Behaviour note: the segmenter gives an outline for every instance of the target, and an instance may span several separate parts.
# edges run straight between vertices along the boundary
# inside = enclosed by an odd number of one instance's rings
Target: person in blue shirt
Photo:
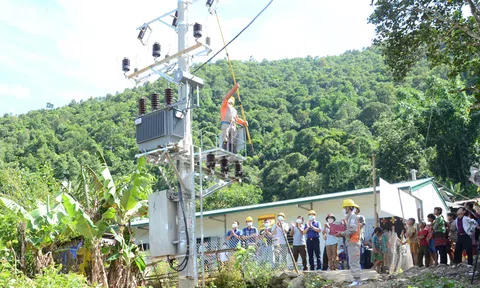
[[[242,235],[242,231],[238,229],[239,223],[238,221],[234,221],[232,225],[232,230],[228,231],[226,235],[226,241],[228,245],[229,249],[235,249],[240,240]]]
[[[246,219],[246,221],[247,227],[243,228],[242,233],[242,238],[245,242],[245,246],[254,245],[256,244],[258,237],[258,230],[257,228],[253,226],[253,218],[249,216]]]
[[[304,231],[304,235],[305,233],[307,238],[306,240],[308,255],[310,267],[310,270],[315,270],[315,260],[316,258],[317,270],[321,270],[320,247],[320,241],[319,234],[322,230],[320,222],[315,220],[316,214],[315,210],[311,210],[308,214],[309,218],[306,229]],[[315,253],[315,258],[313,257]]]

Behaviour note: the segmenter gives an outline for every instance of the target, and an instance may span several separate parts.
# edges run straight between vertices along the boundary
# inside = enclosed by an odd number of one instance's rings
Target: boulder
[[[288,288],[303,288],[304,275],[300,275],[300,276],[295,278],[291,281],[290,282]]]

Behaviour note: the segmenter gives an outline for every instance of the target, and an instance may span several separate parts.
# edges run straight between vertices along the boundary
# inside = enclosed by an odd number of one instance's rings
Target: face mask
[[[269,224],[268,223],[264,223],[264,227],[268,228],[269,226]]]
[[[283,221],[285,219],[281,216],[280,215],[277,219],[280,221]]]
[[[251,222],[247,222],[247,226],[250,227],[251,227],[253,223]]]
[[[235,223],[233,223],[232,226],[233,229],[237,228],[239,226]]]
[[[329,220],[328,218],[328,223],[330,223],[330,224],[334,222],[334,220],[330,218]]]
[[[296,222],[296,223],[301,224],[302,222],[302,220],[301,219],[297,219]]]
[[[343,214],[347,214],[347,211],[344,207],[343,210]]]
[[[315,218],[315,216],[311,215],[309,215],[309,220],[314,220]]]

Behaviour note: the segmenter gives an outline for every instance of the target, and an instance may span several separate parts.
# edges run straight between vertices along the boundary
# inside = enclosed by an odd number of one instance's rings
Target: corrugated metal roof
[[[349,196],[356,196],[373,193],[373,187],[354,190],[324,194],[313,196],[280,201],[244,206],[222,209],[207,211],[203,213],[203,217],[208,217],[227,214],[244,211],[262,209],[295,204],[300,204],[314,202],[339,198],[343,198]],[[433,178],[422,179],[392,184],[395,187],[401,189],[412,189],[416,187],[422,187],[432,181]],[[143,219],[131,223],[131,226],[144,226],[148,225],[148,219]],[[200,213],[196,212],[196,217],[200,217]],[[378,185],[376,191],[380,192],[380,188]]]

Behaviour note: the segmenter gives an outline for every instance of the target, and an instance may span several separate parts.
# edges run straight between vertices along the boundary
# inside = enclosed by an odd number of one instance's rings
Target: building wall
[[[442,200],[439,195],[436,191],[434,187],[430,184],[416,191],[412,192],[412,195],[422,200],[422,211],[423,221],[426,221],[428,214],[433,213],[434,207],[441,207],[443,211],[442,210],[442,214],[445,218],[448,212],[448,208]]]
[[[308,210],[312,209],[316,211],[317,215],[317,220],[324,224],[327,214],[332,213],[336,216],[337,223],[343,218],[342,207],[342,202],[344,198],[331,199],[302,204],[303,205],[291,204],[269,208],[255,209],[254,207],[250,210],[230,213],[226,215],[216,215],[212,217],[204,216],[203,232],[204,238],[217,239],[219,244],[223,243],[226,232],[231,229],[231,225],[235,220],[240,222],[240,228],[242,229],[246,226],[245,219],[248,215],[254,219],[254,225],[261,230],[264,227],[258,227],[258,218],[265,215],[272,214],[276,215],[282,211],[286,216],[286,223],[290,224],[293,221],[299,216],[303,216],[307,220]],[[424,220],[428,214],[433,212],[433,208],[438,206],[444,208],[443,214],[446,215],[447,209],[431,184],[430,184],[412,193],[412,195],[422,200],[423,214]],[[350,196],[345,198],[352,198],[360,207],[361,213],[366,219],[367,223],[365,231],[366,240],[370,238],[373,232],[374,218],[374,202],[373,193],[364,195]],[[137,227],[132,229],[136,232],[136,242],[139,244],[144,243],[148,243],[148,232],[147,227]],[[381,193],[377,193],[377,200],[379,217],[402,216],[400,215],[391,215],[380,210],[380,201]],[[200,223],[200,217],[196,218],[196,234],[197,238],[201,238]],[[323,252],[324,241],[321,238],[321,247]]]

